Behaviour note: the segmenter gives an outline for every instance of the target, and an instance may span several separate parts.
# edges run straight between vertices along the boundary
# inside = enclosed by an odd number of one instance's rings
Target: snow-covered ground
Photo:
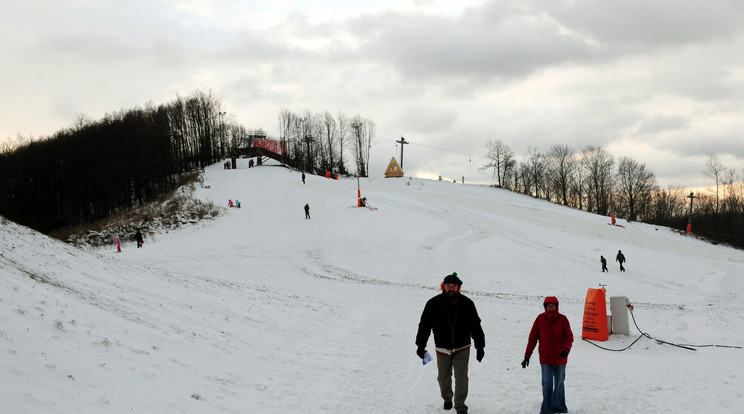
[[[238,198],[243,206],[192,228],[149,236],[138,250],[128,234],[121,254],[114,249],[80,250],[4,220],[0,228],[0,342],[5,355],[0,360],[2,413],[441,413],[435,364],[423,366],[415,354],[414,338],[423,304],[436,293],[444,276],[456,270],[464,282],[463,293],[475,300],[486,335],[486,354],[482,364],[470,359],[470,413],[537,413],[541,400],[539,363],[520,368],[528,333],[546,295],[557,296],[577,338],[569,358],[566,383],[568,408],[573,413],[740,413],[744,407],[744,349],[706,346],[693,351],[642,338],[626,352],[604,351],[580,339],[586,289],[606,284],[607,296],[626,296],[634,303],[637,326],[655,338],[678,344],[743,346],[744,251],[709,244],[655,226],[620,221],[625,227],[608,226],[609,219],[497,189],[449,182],[375,177],[360,180],[362,194],[376,210],[356,207],[357,179],[309,177],[303,186],[299,174],[277,166],[248,167],[241,159],[238,170],[223,170],[221,164],[208,168],[197,196],[221,205]],[[627,347],[640,334],[631,322],[631,335],[614,335],[600,345],[616,349]],[[620,273],[613,257],[620,248],[628,259],[626,273]],[[599,255],[607,257],[610,273],[600,273]],[[309,203],[311,220],[304,219],[304,204]]]

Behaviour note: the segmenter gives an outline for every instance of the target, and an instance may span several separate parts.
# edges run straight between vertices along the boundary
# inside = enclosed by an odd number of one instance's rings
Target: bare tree
[[[329,111],[323,112],[322,121],[322,132],[323,152],[327,154],[327,156],[323,158],[327,159],[326,169],[331,170],[335,168],[338,157],[338,148],[336,144],[339,134],[337,123],[336,121]]]
[[[587,173],[581,162],[582,159],[580,155],[579,158],[575,158],[575,163],[573,173],[570,177],[570,184],[569,182],[571,196],[570,201],[570,205],[579,209],[580,210],[584,210],[584,198],[587,178],[586,177]]]
[[[83,113],[76,113],[75,118],[73,126],[73,130],[77,131],[81,130],[87,126],[92,124],[93,120],[89,117]]]
[[[354,138],[352,141],[357,170],[357,174],[362,177],[368,177],[368,171],[369,153],[371,148],[371,144],[374,138],[376,131],[376,127],[373,122],[358,115],[353,117],[350,124],[354,131]]]
[[[618,192],[619,196],[618,205],[627,212],[631,220],[636,218],[639,211],[648,212],[650,208],[651,198],[651,194],[656,188],[656,182],[655,175],[647,169],[645,164],[642,164],[628,157],[620,157],[618,164],[617,172]]]
[[[22,147],[35,139],[32,137],[25,137],[21,134],[19,132],[13,140],[9,138],[4,141],[0,140],[0,154],[9,153],[17,149]]]
[[[346,173],[346,167],[344,161],[344,154],[348,145],[349,139],[350,129],[351,127],[349,117],[340,112],[337,116],[338,136],[337,145],[338,143],[338,163],[336,167],[339,173]]]
[[[686,213],[685,191],[682,186],[677,185],[675,186],[670,186],[665,190],[654,191],[654,196],[652,212],[653,220],[658,223],[664,224],[671,223],[676,217],[684,217]]]
[[[376,135],[376,124],[367,118],[366,123],[367,127],[366,128],[366,150],[364,154],[366,167],[367,167],[367,172],[364,176],[368,176],[370,153],[372,144]]]
[[[515,169],[515,174],[514,191],[520,191],[524,194],[528,195],[532,195],[534,183],[533,184],[531,171],[529,165],[525,162],[520,162]]]
[[[597,213],[603,215],[607,215],[610,204],[610,196],[612,188],[612,169],[614,162],[613,157],[601,147],[591,146],[587,146],[582,151],[582,166],[586,169],[587,173],[589,198],[588,210],[592,210]]]
[[[572,176],[576,167],[575,151],[566,145],[553,145],[545,157],[547,168],[547,177],[551,183],[563,204],[568,206],[569,189]]]
[[[543,161],[543,156],[535,147],[529,146],[526,160],[526,164],[529,171],[530,181],[534,190],[534,197],[541,198],[541,189],[545,195],[544,183],[545,171],[545,165]]]
[[[739,183],[739,177],[738,177],[735,169],[731,168],[726,170],[722,181],[723,185],[723,212],[735,212],[736,208],[739,203],[738,198],[736,193],[737,183]]]
[[[486,145],[487,149],[487,155],[486,157],[489,161],[479,169],[482,171],[492,169],[492,177],[496,178],[498,187],[506,187],[506,177],[508,170],[516,165],[516,161],[514,159],[513,151],[504,143],[500,140],[494,141],[490,139]]]
[[[715,154],[708,152],[706,155],[705,168],[703,171],[704,176],[715,180],[716,189],[715,193],[716,197],[716,212],[720,211],[719,210],[719,187],[722,181],[725,168],[723,164],[717,157]]]

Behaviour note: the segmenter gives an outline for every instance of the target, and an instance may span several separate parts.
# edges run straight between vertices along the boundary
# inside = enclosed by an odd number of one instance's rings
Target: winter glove
[[[424,359],[425,353],[425,348],[423,347],[419,347],[418,349],[417,347],[416,353],[419,358]]]
[[[521,365],[523,369],[529,366],[529,358],[525,357],[522,362]]]
[[[477,349],[476,356],[476,360],[479,362],[481,362],[484,356],[485,352],[483,348],[479,348],[481,349]]]
[[[568,355],[568,351],[564,350],[565,351],[561,351],[559,355],[561,357],[567,357]]]

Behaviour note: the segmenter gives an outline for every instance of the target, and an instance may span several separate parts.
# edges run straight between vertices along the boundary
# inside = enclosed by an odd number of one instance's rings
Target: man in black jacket
[[[625,272],[625,267],[624,269],[623,264],[626,260],[625,257],[621,251],[619,249],[616,257],[616,261],[619,262],[620,266],[620,271]]]
[[[480,363],[484,355],[485,339],[476,308],[473,301],[460,293],[462,282],[454,273],[445,277],[441,285],[442,293],[430,299],[426,304],[421,317],[416,338],[417,355],[423,359],[430,332],[433,330],[438,370],[438,380],[445,410],[450,410],[454,406],[458,414],[467,413],[468,408],[465,402],[468,392],[468,379],[467,375],[472,336],[476,350],[476,359]],[[453,370],[456,384],[454,394],[452,388],[452,378]]]

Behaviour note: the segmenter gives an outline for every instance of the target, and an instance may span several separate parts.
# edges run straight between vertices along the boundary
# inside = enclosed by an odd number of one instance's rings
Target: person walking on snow
[[[623,264],[626,260],[625,257],[621,251],[619,249],[616,257],[616,261],[619,262],[620,267],[620,271],[625,272],[625,267],[624,269]]]
[[[306,219],[310,219],[309,209],[310,210],[309,204],[304,205],[305,217]]]
[[[538,315],[530,332],[524,358],[521,364],[522,368],[529,366],[529,360],[538,341],[539,345],[538,351],[541,367],[543,399],[540,414],[568,413],[565,399],[565,388],[564,384],[567,361],[567,357],[571,349],[573,341],[573,336],[568,319],[558,311],[559,303],[556,296],[547,296],[543,304],[545,312]]]
[[[607,264],[606,259],[602,256],[600,256],[600,260],[602,265],[602,272],[608,272]]]
[[[302,179],[302,183],[305,184],[305,179],[306,177],[304,172],[303,172],[301,177]]]
[[[476,351],[476,361],[481,362],[484,356],[485,338],[480,319],[473,301],[460,293],[462,282],[454,271],[452,274],[445,277],[441,285],[442,293],[428,300],[422,313],[415,341],[417,347],[416,354],[423,359],[430,334],[433,331],[438,371],[438,381],[444,409],[449,411],[454,406],[458,414],[467,413],[468,408],[465,402],[468,395],[468,367],[472,337]],[[452,377],[454,371],[455,389],[453,394],[452,385]]]
[[[137,248],[141,248],[143,244],[143,237],[139,229],[137,229],[136,233],[134,238],[135,238],[137,244]]]
[[[114,241],[117,249],[117,253],[120,253],[121,251],[121,243],[119,237],[117,236],[119,235],[115,236]]]

